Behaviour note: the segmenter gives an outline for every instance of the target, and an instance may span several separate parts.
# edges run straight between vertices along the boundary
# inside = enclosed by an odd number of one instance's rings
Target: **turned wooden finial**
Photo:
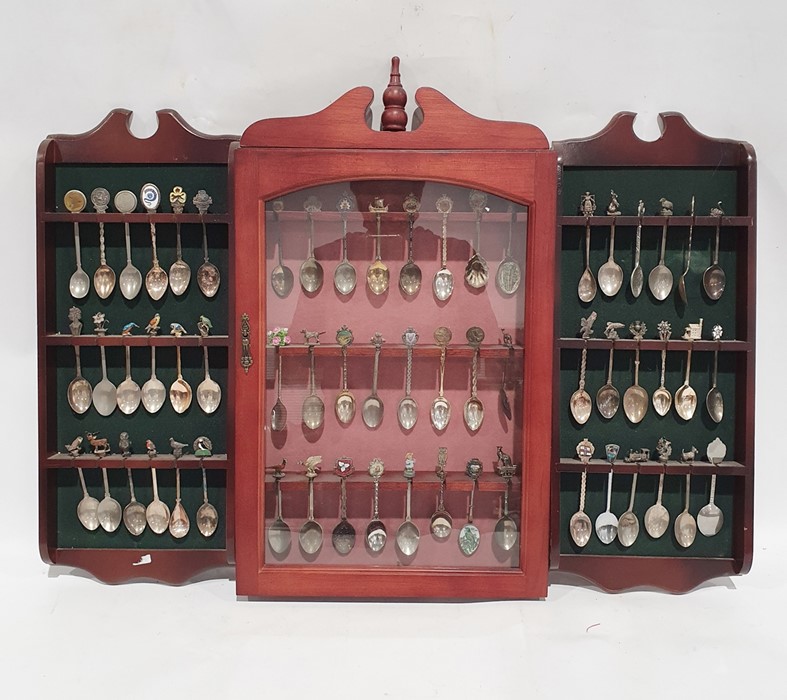
[[[407,101],[407,94],[401,84],[399,68],[400,58],[394,55],[391,62],[391,70],[389,83],[382,96],[383,103],[385,107],[381,117],[381,131],[404,131],[407,125],[408,117],[404,108]]]

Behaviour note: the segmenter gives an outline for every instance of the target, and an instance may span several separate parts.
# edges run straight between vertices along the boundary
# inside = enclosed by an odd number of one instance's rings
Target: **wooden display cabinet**
[[[234,281],[229,255],[230,231],[228,168],[235,136],[206,136],[192,130],[173,110],[158,111],[158,130],[150,138],[138,139],[129,132],[130,112],[117,109],[87,134],[49,136],[40,146],[37,165],[37,242],[39,385],[39,496],[41,556],[49,563],[80,568],[109,583],[141,579],[180,583],[211,571],[224,570],[231,563],[234,526],[231,431],[229,421],[232,396],[228,380],[228,360],[234,355],[233,329],[228,312]],[[146,531],[134,537],[122,524],[113,532],[85,529],[76,516],[82,493],[76,467],[82,467],[89,494],[101,501],[104,491],[100,467],[106,467],[110,492],[124,506],[130,501],[127,467],[133,472],[137,500],[146,505],[152,500],[151,466],[157,469],[160,498],[172,508],[175,502],[175,468],[169,438],[188,444],[185,456],[177,460],[182,479],[182,502],[190,520],[190,531],[182,538]],[[129,416],[116,409],[108,416],[99,415],[94,404],[79,414],[67,402],[68,386],[75,376],[76,349],[80,351],[82,373],[94,388],[101,378],[100,349],[105,352],[109,380],[117,386],[125,379],[125,349],[130,348],[131,376],[141,388],[151,375],[151,349],[156,348],[156,373],[167,389],[176,379],[176,347],[181,349],[183,375],[195,394],[189,409],[179,415],[168,401],[153,415],[141,405]],[[151,224],[156,226],[158,259],[166,272],[175,260],[176,227],[181,227],[183,258],[192,270],[186,291],[177,297],[170,288],[158,302],[147,294],[144,281],[151,264]],[[157,213],[147,213],[140,201],[133,213],[118,213],[112,200],[119,190],[130,190],[138,197],[144,183],[154,183],[162,194]],[[217,411],[207,414],[197,405],[196,389],[204,377],[203,348],[209,348],[210,374],[223,390]],[[109,297],[101,299],[93,285],[92,276],[99,264],[99,223],[104,225],[107,263],[115,272],[118,282]],[[129,227],[133,262],[143,275],[142,289],[134,299],[126,300],[119,289],[119,276],[126,263],[125,226]],[[206,226],[210,258],[221,273],[218,292],[208,299],[197,286],[197,273],[203,261],[202,226]],[[218,510],[218,527],[206,538],[197,530],[196,513],[203,500],[201,468],[206,467],[209,500]],[[74,229],[78,227],[82,266],[91,280],[87,295],[76,300],[70,292],[69,280],[76,266]],[[74,188],[86,196],[87,207],[77,214],[66,210],[63,196]],[[91,205],[91,192],[100,186],[108,190],[111,196],[107,213],[97,213]],[[109,441],[110,453],[100,458],[91,452],[85,435],[89,432]],[[193,455],[193,441],[203,434],[213,442],[213,455],[202,459]],[[168,194],[179,185],[187,194],[184,213],[173,213]],[[191,200],[203,188],[214,200],[207,214],[200,215]],[[109,328],[101,338],[93,332],[92,316],[104,312]],[[69,308],[78,308],[84,328],[74,336],[69,324]],[[162,331],[154,338],[145,334],[145,326],[158,312]],[[200,314],[209,318],[214,326],[206,338],[196,332]],[[120,432],[129,433],[132,455],[124,458],[118,445]],[[83,450],[77,457],[67,453],[66,446],[81,437]],[[171,322],[184,325],[186,336],[170,335]],[[121,335],[121,329],[128,323],[137,323],[132,335]],[[145,445],[151,439],[159,453],[149,457]]]
[[[591,138],[554,143],[559,165],[557,238],[560,247],[556,271],[560,290],[555,316],[554,377],[553,446],[551,567],[580,576],[612,591],[646,585],[677,592],[686,591],[713,577],[746,573],[751,566],[753,534],[756,193],[754,151],[747,143],[708,138],[694,131],[680,114],[661,114],[662,136],[654,142],[642,142],[633,132],[634,113],[621,113],[601,132]],[[641,527],[636,541],[627,548],[617,539],[605,546],[594,532],[584,547],[577,546],[569,531],[570,516],[578,510],[582,466],[574,450],[584,437],[596,446],[588,466],[585,510],[592,521],[605,509],[609,465],[604,456],[607,442],[620,445],[612,491],[612,512],[619,515],[628,509],[633,474],[639,475],[633,510]],[[639,424],[629,421],[622,405],[611,419],[601,416],[595,396],[606,380],[611,342],[603,336],[606,322],[623,323],[615,348],[613,382],[622,398],[634,379],[634,360],[638,344],[627,328],[636,320],[646,323],[648,329],[641,343],[639,382],[648,393],[648,410]],[[688,548],[679,543],[673,530],[676,516],[683,511],[687,474],[692,474],[688,510],[694,517],[708,501],[711,476],[717,476],[715,500],[725,517],[720,532],[709,537],[699,533]],[[623,269],[623,288],[611,298],[598,289],[593,301],[581,302],[577,286],[585,264],[585,233],[588,222],[591,230],[590,267],[595,277],[608,258],[612,219],[616,224],[615,257]],[[668,224],[665,262],[673,275],[673,288],[662,302],[649,290],[649,274],[658,262],[664,224]],[[587,348],[586,390],[592,398],[592,411],[586,423],[578,424],[570,409],[571,397],[578,387],[583,346]],[[651,537],[644,525],[647,509],[656,502],[659,477],[664,474],[663,503],[670,515],[668,530],[659,538]],[[689,347],[693,349],[690,382],[696,392],[697,404],[693,417],[686,421],[675,413],[676,390],[683,384]],[[726,287],[718,299],[711,298],[703,285],[703,273],[712,263],[717,224],[720,231],[719,263],[726,273]],[[706,406],[706,395],[713,384],[714,351],[718,351],[718,386],[725,401],[722,420],[715,423]],[[662,349],[666,349],[666,386],[672,396],[672,408],[662,417],[650,401],[660,382]],[[630,287],[637,224],[641,224],[641,264],[644,271],[644,289],[637,298]],[[726,445],[726,458],[718,465],[711,464],[706,456],[708,444],[718,436]],[[687,243],[693,223],[692,247],[684,304],[676,288],[687,263]],[[579,337],[580,319],[597,312],[593,336],[586,342]],[[597,209],[588,219],[579,209],[585,193],[595,193]],[[656,460],[658,439],[663,436],[673,444],[667,462]],[[703,322],[702,339],[682,340],[685,326]],[[649,449],[650,459],[643,462],[625,462],[630,450]],[[659,339],[657,324],[664,319],[671,324],[672,336],[666,343]],[[620,203],[620,216],[610,216],[605,212],[614,190]],[[662,196],[675,204],[672,217],[660,216]],[[694,446],[700,452],[691,464],[680,458]],[[712,340],[712,329],[718,324],[724,329],[720,340]],[[709,216],[720,201],[724,216]],[[637,216],[639,199],[644,201],[644,217]]]
[[[235,155],[235,235],[231,247],[238,281],[232,314],[243,335],[233,371],[236,438],[237,590],[240,595],[266,598],[493,599],[545,597],[547,584],[549,443],[551,392],[551,310],[554,302],[554,215],[555,157],[542,133],[531,125],[482,121],[466,113],[431,88],[418,90],[415,129],[405,131],[404,99],[395,65],[380,132],[370,129],[369,108],[373,94],[369,88],[356,88],[314,116],[259,121],[246,129]],[[495,473],[498,445],[520,466],[511,488],[510,512],[519,527],[516,545],[508,552],[495,545],[493,531],[501,513],[505,481]],[[342,555],[332,545],[332,531],[339,520],[340,481],[332,471],[339,458],[353,459],[355,473],[347,479],[348,519],[357,533],[353,549]],[[404,519],[406,487],[403,471],[408,452],[416,459],[411,516],[421,532],[418,550],[408,557],[396,547],[396,531]],[[473,349],[464,335],[474,325],[485,331],[478,355],[478,395],[485,407],[483,425],[475,432],[463,422],[463,406],[470,394]],[[314,481],[314,517],[323,527],[321,548],[310,552],[298,540],[307,518],[308,487],[302,463],[314,455],[322,458],[322,472]],[[432,335],[439,326],[450,327],[453,337],[445,353],[445,397],[453,408],[448,427],[439,431],[430,421],[430,407],[439,390],[440,351]],[[474,499],[474,523],[480,531],[480,544],[472,556],[460,552],[457,536],[466,522],[471,483],[464,470],[472,457],[484,464]],[[454,518],[450,538],[440,542],[429,533],[440,484],[435,472],[439,447],[447,447],[445,504]],[[366,528],[372,517],[372,481],[367,470],[376,457],[386,465],[379,487],[380,518],[387,529],[387,542],[380,553],[366,547]],[[489,283],[480,290],[464,281],[465,265],[477,247],[477,216],[469,197],[478,190],[487,198],[480,210],[481,252],[489,263]],[[410,327],[420,336],[413,349],[412,394],[418,405],[418,421],[406,430],[398,422],[397,406],[405,394],[407,351],[403,335]],[[333,407],[342,386],[342,354],[336,333],[346,325],[355,338],[347,350],[348,388],[357,403],[353,419],[341,424]],[[291,546],[272,549],[269,536],[277,512],[273,468],[286,462],[280,503],[291,534]],[[363,418],[363,404],[373,392],[374,333],[386,340],[380,349],[378,395],[384,406],[381,424],[371,429]],[[506,295],[494,283],[511,232],[511,254],[524,273],[518,289]],[[422,272],[421,288],[411,297],[399,287],[399,271],[406,261],[411,217],[415,260]],[[446,225],[447,267],[454,277],[454,292],[448,300],[437,300],[431,282],[441,266],[441,231]],[[343,222],[347,227],[348,258],[358,278],[354,291],[344,295],[334,285],[334,273],[342,258]],[[309,291],[301,285],[300,269],[312,249],[324,275],[321,288]],[[376,295],[366,281],[379,242],[381,263],[389,268],[388,290]],[[309,394],[316,394],[324,404],[324,418],[308,427],[301,413]],[[279,264],[293,272],[292,288],[275,291],[270,280]],[[287,411],[286,428],[272,431],[271,414],[280,392]],[[277,349],[266,338],[266,332],[287,327],[292,342]],[[300,331],[325,332],[310,350]],[[403,204],[411,193],[421,208],[409,218]],[[444,217],[437,203],[445,195],[452,200],[451,212]],[[501,385],[512,408],[510,420],[503,409]],[[316,364],[315,390],[310,387],[310,360]],[[350,203],[344,213],[337,205],[346,194]],[[511,335],[511,348],[504,344],[504,332]]]

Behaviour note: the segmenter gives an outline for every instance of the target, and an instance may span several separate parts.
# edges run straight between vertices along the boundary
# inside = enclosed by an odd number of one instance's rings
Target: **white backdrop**
[[[236,697],[245,692],[297,699],[306,696],[484,698],[515,692],[538,698],[634,693],[643,698],[679,692],[685,697],[711,689],[717,698],[733,697],[753,688],[771,689],[783,663],[786,554],[779,509],[786,490],[783,429],[785,321],[784,306],[784,220],[787,162],[784,60],[785,5],[769,2],[663,0],[659,4],[630,2],[420,1],[335,0],[328,2],[213,0],[178,2],[38,1],[5,8],[0,29],[0,166],[3,322],[0,448],[12,457],[0,459],[4,524],[0,529],[1,668],[6,686],[33,697],[56,689],[63,698],[101,692],[112,698],[204,693]],[[402,57],[403,82],[411,97],[419,85],[433,86],[478,117],[534,122],[553,140],[592,135],[619,109],[640,112],[635,130],[646,139],[657,137],[656,113],[679,110],[704,134],[750,141],[757,150],[759,166],[757,473],[754,569],[748,577],[714,582],[684,597],[641,592],[610,596],[591,588],[554,584],[546,602],[459,605],[279,604],[236,601],[232,581],[208,581],[180,588],[140,584],[114,587],[46,567],[37,557],[34,163],[37,145],[48,133],[78,133],[94,127],[114,106],[134,109],[133,131],[142,137],[155,131],[155,109],[174,107],[196,128],[207,133],[239,133],[255,119],[315,112],[355,85],[370,85],[376,90],[375,125],[379,124],[380,96],[392,54]]]

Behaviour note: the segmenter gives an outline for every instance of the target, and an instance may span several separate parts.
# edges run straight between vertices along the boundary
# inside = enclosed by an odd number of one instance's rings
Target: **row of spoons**
[[[689,512],[691,481],[691,474],[685,474],[685,503],[683,511],[675,518],[673,530],[676,542],[684,548],[691,547],[698,531],[708,538],[718,534],[722,528],[724,520],[723,511],[714,503],[716,488],[716,474],[711,474],[709,502],[698,511],[696,518]],[[595,533],[600,542],[606,545],[610,544],[617,538],[621,545],[628,548],[637,540],[640,529],[639,519],[634,511],[638,474],[633,474],[628,508],[618,519],[611,511],[611,501],[613,474],[611,469],[607,478],[606,509],[595,519]],[[570,518],[569,531],[573,542],[580,548],[587,546],[593,531],[590,518],[585,512],[587,470],[582,472],[580,489],[579,510]],[[657,498],[644,514],[645,531],[654,539],[660,538],[668,529],[670,516],[662,501],[665,474],[660,473]]]
[[[193,390],[182,374],[180,346],[175,346],[177,375],[168,391],[156,374],[156,346],[151,346],[151,375],[141,388],[131,375],[130,347],[125,345],[125,379],[116,387],[107,376],[105,346],[99,346],[102,378],[94,388],[81,372],[80,345],[75,345],[76,375],[67,388],[67,399],[70,407],[77,414],[85,414],[92,404],[100,416],[110,416],[117,407],[125,415],[131,415],[142,405],[148,413],[155,414],[160,410],[168,397],[174,411],[179,414],[186,413],[192,402]],[[211,414],[217,410],[221,402],[222,392],[220,385],[210,377],[207,346],[203,346],[204,360],[204,378],[197,387],[196,394],[197,403],[204,413]]]
[[[483,214],[487,210],[487,194],[474,190],[469,195],[470,205],[475,214],[476,229],[475,244],[464,271],[464,280],[472,289],[484,289],[489,279],[489,265],[480,252],[481,226]],[[307,225],[308,255],[299,268],[299,282],[305,292],[313,294],[319,291],[324,281],[324,270],[314,253],[314,215],[322,209],[322,202],[311,195],[304,203]],[[382,234],[382,216],[389,211],[382,197],[375,197],[368,210],[375,215],[376,223],[373,260],[367,268],[366,281],[369,290],[376,295],[382,295],[390,288],[390,270],[381,257],[381,238],[391,234]],[[408,219],[407,259],[399,272],[399,287],[406,296],[414,296],[420,291],[423,274],[413,257],[413,235],[414,223],[421,206],[420,202],[412,193],[402,203]],[[350,295],[357,286],[357,271],[348,258],[347,236],[348,214],[353,208],[352,196],[344,193],[337,204],[342,224],[341,245],[342,257],[334,272],[333,278],[336,291],[342,295]],[[442,215],[441,236],[441,266],[433,277],[432,287],[436,300],[446,301],[451,297],[454,287],[454,277],[447,265],[447,233],[448,219],[453,207],[453,201],[445,194],[436,201],[437,211]],[[271,285],[275,294],[282,298],[287,297],[294,287],[294,272],[283,263],[280,216],[285,204],[278,200],[272,203],[272,207],[277,236],[277,263],[271,273]],[[511,255],[513,229],[516,215],[511,209],[508,242],[495,276],[496,285],[502,294],[512,296],[519,287],[522,276],[521,266]]]
[[[168,530],[174,538],[180,539],[186,536],[190,529],[190,520],[181,500],[181,490],[180,469],[176,467],[176,491],[175,504],[171,510],[159,497],[156,468],[151,468],[153,499],[146,507],[136,499],[131,468],[127,468],[127,474],[130,500],[123,509],[119,502],[111,496],[106,468],[102,468],[104,496],[101,501],[90,495],[87,489],[82,468],[77,467],[83,497],[77,505],[77,516],[84,528],[90,531],[95,531],[100,527],[107,532],[115,532],[122,521],[129,533],[134,536],[140,536],[148,526],[156,534],[160,535]],[[196,523],[199,531],[206,539],[214,534],[218,525],[218,511],[208,500],[206,469],[202,465],[202,480],[203,502],[196,512]]]
[[[142,287],[143,280],[141,271],[132,263],[129,221],[125,221],[126,265],[117,278],[113,269],[108,265],[106,257],[104,221],[99,221],[99,245],[100,263],[93,276],[93,285],[98,296],[106,300],[113,292],[117,282],[123,297],[128,300],[136,298]],[[152,264],[144,279],[145,288],[152,300],[159,301],[169,287],[176,296],[184,294],[188,288],[191,277],[191,267],[183,260],[181,243],[180,222],[176,221],[176,259],[169,268],[169,275],[161,266],[157,255],[156,223],[150,220],[150,229],[152,252]],[[203,218],[202,222],[204,259],[196,274],[198,287],[207,298],[215,297],[220,285],[220,274],[218,268],[209,260],[206,225]],[[76,300],[87,296],[90,288],[90,278],[82,267],[79,222],[74,220],[74,239],[76,268],[69,281],[69,291]],[[148,214],[155,213],[160,203],[160,193],[157,187],[150,182],[142,187],[140,198]],[[137,206],[137,196],[129,190],[121,190],[114,196],[114,205],[118,212],[125,214],[133,213]],[[71,213],[77,214],[83,211],[87,203],[84,193],[78,190],[69,190],[64,197],[65,208]],[[91,192],[91,200],[97,213],[106,213],[111,194],[100,186]],[[206,213],[213,200],[203,189],[192,199],[201,216]],[[174,213],[181,213],[187,196],[179,186],[169,195]]]

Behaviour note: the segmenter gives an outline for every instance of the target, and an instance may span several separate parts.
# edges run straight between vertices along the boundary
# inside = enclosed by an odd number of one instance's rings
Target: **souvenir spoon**
[[[636,233],[634,266],[630,280],[630,286],[632,294],[635,298],[638,298],[643,288],[644,282],[644,274],[640,264],[641,242],[642,220],[645,210],[643,201],[639,199],[638,208],[638,223]]]
[[[652,538],[657,539],[661,537],[666,531],[669,523],[669,514],[666,508],[662,504],[664,477],[663,471],[659,476],[657,500],[655,504],[649,507],[645,514],[644,519],[645,528],[647,532]]]
[[[132,264],[129,221],[124,218],[125,239],[127,262],[119,277],[119,286],[123,297],[127,300],[132,300],[138,295],[142,285],[142,276],[140,271]],[[129,190],[122,190],[115,194],[114,205],[119,213],[128,214],[135,211],[137,204],[137,196]]]
[[[373,373],[371,394],[365,400],[362,406],[362,415],[363,421],[368,428],[377,428],[383,420],[384,405],[382,400],[377,393],[377,385],[380,353],[384,340],[381,334],[378,332],[372,337],[371,341],[375,348]]]
[[[117,388],[117,406],[124,415],[130,415],[134,413],[139,406],[141,399],[141,390],[139,386],[131,377],[130,354],[130,347],[125,345],[126,377]]]
[[[634,544],[638,536],[640,527],[638,519],[634,511],[634,504],[638,475],[636,472],[632,475],[632,483],[629,504],[627,511],[622,514],[618,523],[618,527],[617,536],[620,542],[624,547],[628,547]]]
[[[446,359],[447,346],[452,337],[451,330],[444,326],[436,328],[434,334],[434,338],[436,343],[440,348],[439,392],[437,397],[433,400],[430,413],[431,422],[434,428],[439,431],[445,430],[450,420],[451,412],[450,404],[444,395],[444,378]]]
[[[102,380],[94,387],[93,394],[93,404],[100,415],[105,417],[111,415],[117,405],[117,391],[115,385],[110,382],[107,376],[106,367],[105,347],[102,344],[99,348],[101,360],[102,374]]]
[[[495,526],[494,533],[494,539],[497,546],[504,551],[510,551],[516,545],[518,538],[518,528],[516,522],[509,516],[509,500],[511,481],[516,472],[516,468],[509,456],[503,452],[501,447],[498,447],[498,464],[496,470],[499,476],[504,479],[506,484],[503,499],[502,513]]]
[[[691,206],[691,221],[689,229],[687,245],[686,266],[684,271],[680,277],[678,283],[678,291],[679,297],[684,304],[688,304],[688,300],[685,281],[690,268],[692,241],[693,232],[695,217],[695,197],[692,195]]]
[[[654,393],[652,397],[652,403],[658,415],[665,416],[670,410],[672,403],[672,397],[669,391],[665,387],[665,375],[667,346],[667,342],[671,334],[671,326],[667,321],[663,321],[658,324],[659,334],[662,341],[664,341],[665,345],[661,352],[661,374],[660,385]]]
[[[665,216],[664,220],[661,243],[661,250],[658,264],[651,270],[648,280],[649,288],[656,300],[663,301],[668,297],[671,291],[673,283],[673,274],[665,264],[665,255],[667,234],[669,218]]]
[[[403,201],[403,207],[408,216],[408,241],[407,246],[408,256],[407,261],[400,271],[399,282],[400,289],[408,296],[413,296],[418,293],[421,285],[422,277],[422,273],[420,267],[413,261],[413,231],[415,216],[418,212],[420,208],[420,202],[412,193]]]
[[[638,380],[640,363],[640,345],[638,340],[635,352],[634,373],[634,384],[629,387],[624,394],[623,399],[624,412],[629,421],[635,424],[641,422],[647,412],[648,402],[648,395],[646,390],[638,384]]]
[[[289,295],[293,287],[294,281],[294,276],[292,270],[287,266],[283,264],[282,253],[282,247],[281,226],[279,215],[284,210],[284,204],[282,200],[277,200],[272,203],[273,214],[276,225],[278,243],[277,248],[278,262],[271,272],[271,285],[274,292],[279,298],[283,298]]]
[[[405,383],[405,396],[400,400],[397,411],[397,416],[401,427],[405,430],[409,430],[413,428],[418,418],[418,406],[416,401],[411,397],[412,375],[413,348],[417,342],[419,337],[418,333],[411,327],[402,334],[402,339],[407,348],[406,372]]]
[[[76,362],[76,375],[69,385],[67,391],[67,397],[69,405],[74,412],[81,415],[85,413],[89,408],[92,402],[92,387],[88,381],[81,375],[80,346],[76,345],[74,347]]]
[[[609,297],[614,297],[621,288],[623,279],[623,272],[621,266],[614,261],[614,247],[616,224],[616,219],[613,215],[611,224],[610,233],[609,256],[607,261],[599,268],[598,275],[598,284],[603,294]]]
[[[160,300],[165,293],[168,286],[168,277],[166,272],[160,265],[157,255],[155,222],[150,218],[150,229],[152,249],[152,266],[145,277],[145,285],[149,295],[154,301]],[[148,214],[154,214],[160,202],[160,193],[157,187],[150,183],[146,183],[141,190],[141,200]]]
[[[420,539],[420,532],[418,526],[411,520],[411,507],[412,485],[413,479],[415,475],[414,470],[414,460],[412,454],[408,452],[405,460],[406,466],[404,472],[404,476],[407,482],[406,500],[405,509],[405,519],[399,527],[396,536],[396,543],[400,551],[404,556],[409,557],[414,556],[417,550]]]
[[[477,432],[480,428],[484,419],[484,407],[482,401],[478,398],[477,391],[477,371],[479,348],[485,336],[484,331],[479,327],[475,326],[468,329],[466,336],[468,342],[473,349],[473,353],[471,371],[471,396],[465,401],[463,413],[465,424],[470,431]]]
[[[339,554],[344,555],[348,554],[354,547],[356,536],[356,532],[354,528],[347,518],[347,510],[346,479],[355,471],[351,460],[347,458],[341,458],[337,460],[334,470],[334,474],[339,477],[341,494],[340,497],[340,521],[335,527],[332,533],[332,543],[334,548]]]
[[[142,388],[141,395],[142,404],[147,411],[152,414],[158,412],[161,408],[166,400],[167,394],[165,386],[156,376],[156,346],[151,344],[151,376],[145,383]]]
[[[569,531],[573,541],[579,547],[585,547],[589,541],[592,530],[592,525],[589,516],[584,512],[586,493],[587,469],[582,472],[581,479],[579,509],[571,518],[569,524]]]
[[[489,275],[488,263],[480,254],[481,221],[483,212],[487,202],[487,195],[481,191],[472,190],[469,197],[471,207],[475,214],[476,234],[476,238],[473,255],[468,261],[465,268],[465,280],[469,286],[476,289],[480,289],[486,286]]]
[[[222,396],[221,387],[216,381],[212,379],[209,372],[208,353],[208,346],[203,346],[205,373],[203,381],[198,385],[196,393],[198,404],[205,414],[212,414],[217,410],[220,404]]]
[[[687,548],[692,545],[696,537],[697,529],[697,524],[694,518],[689,511],[690,491],[690,483],[691,475],[686,473],[685,501],[685,505],[684,509],[677,517],[674,524],[674,534],[677,541],[682,547]]]
[[[603,417],[610,420],[616,413],[620,404],[620,395],[618,391],[612,383],[612,378],[614,354],[614,340],[610,349],[608,371],[606,384],[599,389],[596,395],[596,406]]]
[[[114,289],[116,282],[116,276],[114,271],[107,264],[105,250],[104,222],[99,220],[99,240],[100,264],[94,274],[93,279],[94,287],[99,297],[102,299],[108,298]],[[97,213],[102,214],[106,212],[110,197],[109,193],[104,187],[94,188],[91,194],[91,201]]]
[[[316,393],[314,347],[309,345],[308,350],[310,363],[309,380],[309,393],[304,400],[302,407],[302,419],[307,428],[314,430],[318,429],[322,425],[324,416],[324,403]]]
[[[177,539],[181,539],[188,534],[190,527],[190,522],[185,509],[182,504],[181,498],[180,477],[180,468],[176,466],[176,499],[174,508],[172,510],[169,525],[169,531],[171,535]]]
[[[516,216],[513,207],[509,207],[509,215],[510,213],[508,243],[504,257],[497,269],[496,278],[496,284],[500,292],[505,295],[509,296],[515,293],[519,287],[522,277],[522,273],[520,265],[511,255],[513,227]]]
[[[718,261],[719,257],[720,222],[724,212],[720,209],[721,201],[716,208],[715,206],[711,211],[711,215],[717,217],[715,237],[715,244],[713,261],[703,274],[703,287],[706,293],[711,300],[718,300],[723,293],[726,285],[726,276]]]
[[[280,348],[277,348],[278,367],[277,400],[271,412],[271,430],[278,432],[283,431],[286,427],[288,414],[286,407],[281,398],[282,374],[282,356]]]
[[[310,196],[304,203],[303,207],[306,213],[308,228],[308,257],[301,265],[299,273],[299,277],[302,287],[306,292],[311,293],[317,292],[322,285],[324,276],[323,268],[314,255],[314,226],[313,215],[321,210],[321,203],[315,196]]]
[[[715,423],[720,423],[723,418],[724,406],[723,401],[723,397],[720,390],[717,386],[718,354],[718,347],[722,334],[722,327],[718,324],[713,327],[712,334],[713,339],[717,341],[717,346],[714,350],[713,376],[712,385],[706,396],[706,408],[710,416]]]
[[[435,471],[440,481],[440,485],[436,510],[432,516],[430,522],[430,530],[435,539],[443,541],[449,537],[452,529],[452,519],[449,512],[446,510],[444,500],[445,491],[446,473],[445,469],[447,453],[447,447],[438,447],[438,463]]]
[[[201,467],[202,475],[203,497],[203,502],[196,514],[196,521],[199,532],[206,538],[211,537],[216,531],[218,524],[218,513],[216,508],[209,502],[208,497],[206,475],[206,470],[203,463]]]
[[[440,301],[446,301],[451,297],[453,290],[453,276],[451,272],[447,267],[447,225],[448,217],[452,209],[453,203],[451,199],[444,194],[436,202],[437,211],[442,214],[441,235],[441,267],[435,274],[433,281],[433,291],[436,298]]]
[[[381,218],[382,214],[388,211],[387,205],[383,205],[383,198],[375,198],[369,206],[369,211],[375,213],[376,221],[376,235],[374,239],[375,258],[368,268],[367,273],[367,282],[370,290],[376,295],[380,295],[386,292],[389,285],[390,273],[388,267],[381,261]]]
[[[382,476],[384,472],[384,464],[382,460],[378,458],[372,459],[368,470],[373,482],[374,489],[373,494],[373,512],[372,519],[369,523],[366,530],[366,543],[369,550],[374,553],[378,553],[384,548],[387,538],[387,534],[385,524],[379,517],[379,480]]]
[[[183,414],[190,406],[192,399],[192,390],[190,386],[183,378],[181,368],[181,351],[179,346],[176,346],[176,358],[177,376],[171,385],[169,391],[169,399],[172,406],[176,413]]]
[[[90,281],[88,276],[81,266],[81,251],[79,225],[78,221],[74,221],[73,225],[76,262],[76,269],[72,275],[69,282],[69,289],[72,296],[77,299],[84,298],[88,293],[90,285]],[[83,211],[86,205],[86,197],[80,190],[69,190],[64,197],[64,203],[67,210],[73,214],[77,214]]]
[[[344,425],[351,423],[354,417],[356,408],[356,403],[353,394],[349,391],[347,381],[347,356],[348,348],[352,343],[354,339],[352,331],[344,324],[337,332],[336,339],[341,349],[342,359],[342,388],[335,400],[335,411],[338,421]]]
[[[482,464],[480,460],[476,458],[471,458],[467,464],[465,472],[472,482],[468,511],[467,522],[461,529],[459,533],[458,539],[460,551],[466,556],[470,556],[475,553],[480,543],[480,531],[473,521],[474,497],[477,485],[477,481],[481,474],[482,470]]]
[[[311,457],[306,459],[306,475],[308,482],[308,507],[307,520],[301,528],[299,534],[299,543],[303,552],[309,555],[314,555],[319,551],[322,545],[323,535],[323,531],[321,527],[314,517],[314,480],[320,472],[320,457]]]
[[[176,259],[172,264],[169,271],[169,281],[170,287],[176,296],[180,296],[186,291],[190,282],[191,272],[191,267],[182,259],[181,230],[181,225],[180,218],[176,218]],[[169,196],[170,204],[174,213],[178,215],[182,214],[186,200],[186,194],[181,187],[176,186]]]
[[[592,400],[585,388],[585,380],[587,357],[587,340],[585,340],[582,351],[579,383],[578,388],[572,395],[570,399],[570,409],[573,417],[576,422],[581,425],[587,422],[590,416],[592,408]]]
[[[705,536],[709,537],[718,534],[723,526],[724,519],[723,514],[719,507],[714,502],[716,486],[716,480],[717,476],[714,472],[711,477],[709,502],[699,510],[697,517],[697,526],[700,532]]]
[[[144,506],[136,500],[131,469],[127,467],[127,472],[130,495],[130,501],[125,507],[123,511],[123,521],[126,528],[131,535],[138,536],[145,530],[147,524]]]
[[[201,219],[203,238],[203,253],[204,259],[197,271],[197,283],[199,288],[205,297],[210,298],[214,297],[217,293],[220,286],[221,278],[219,270],[209,259],[208,252],[207,231],[204,216],[208,211],[213,202],[212,199],[205,190],[199,190],[192,200],[194,205],[197,209]]]
[[[90,496],[86,488],[83,472],[81,467],[77,467],[80,483],[82,488],[83,496],[77,506],[77,514],[80,522],[88,531],[94,531],[99,527],[98,510],[99,502],[94,497]]]
[[[334,272],[334,285],[337,291],[343,295],[348,295],[355,289],[357,280],[357,274],[355,269],[348,259],[347,234],[347,214],[352,208],[352,200],[348,194],[344,193],[337,203],[337,209],[339,210],[342,222],[342,259],[340,263],[336,268]]]
[[[578,283],[578,295],[580,300],[587,304],[595,298],[597,288],[596,281],[590,269],[590,219],[586,217],[585,248],[585,255],[586,265]]]
[[[291,545],[291,531],[289,525],[282,519],[282,501],[280,480],[284,477],[284,472],[282,468],[274,469],[273,477],[275,484],[276,501],[275,512],[275,517],[273,522],[267,531],[267,537],[269,545],[275,553],[281,555],[288,551]]]
[[[691,387],[689,383],[691,364],[691,358],[693,346],[693,342],[689,340],[689,347],[687,353],[687,361],[684,382],[676,392],[675,397],[675,409],[679,416],[684,420],[689,420],[693,417],[697,404],[697,396],[695,390]]]
[[[156,467],[151,467],[153,494],[154,498],[148,505],[146,509],[146,516],[147,522],[151,530],[156,534],[162,534],[168,530],[170,518],[170,512],[168,506],[159,499],[156,471]]]
[[[609,544],[616,538],[618,529],[618,519],[611,511],[611,501],[613,474],[613,470],[610,470],[608,477],[607,492],[606,510],[597,516],[595,523],[595,529],[598,539],[604,544]]]

